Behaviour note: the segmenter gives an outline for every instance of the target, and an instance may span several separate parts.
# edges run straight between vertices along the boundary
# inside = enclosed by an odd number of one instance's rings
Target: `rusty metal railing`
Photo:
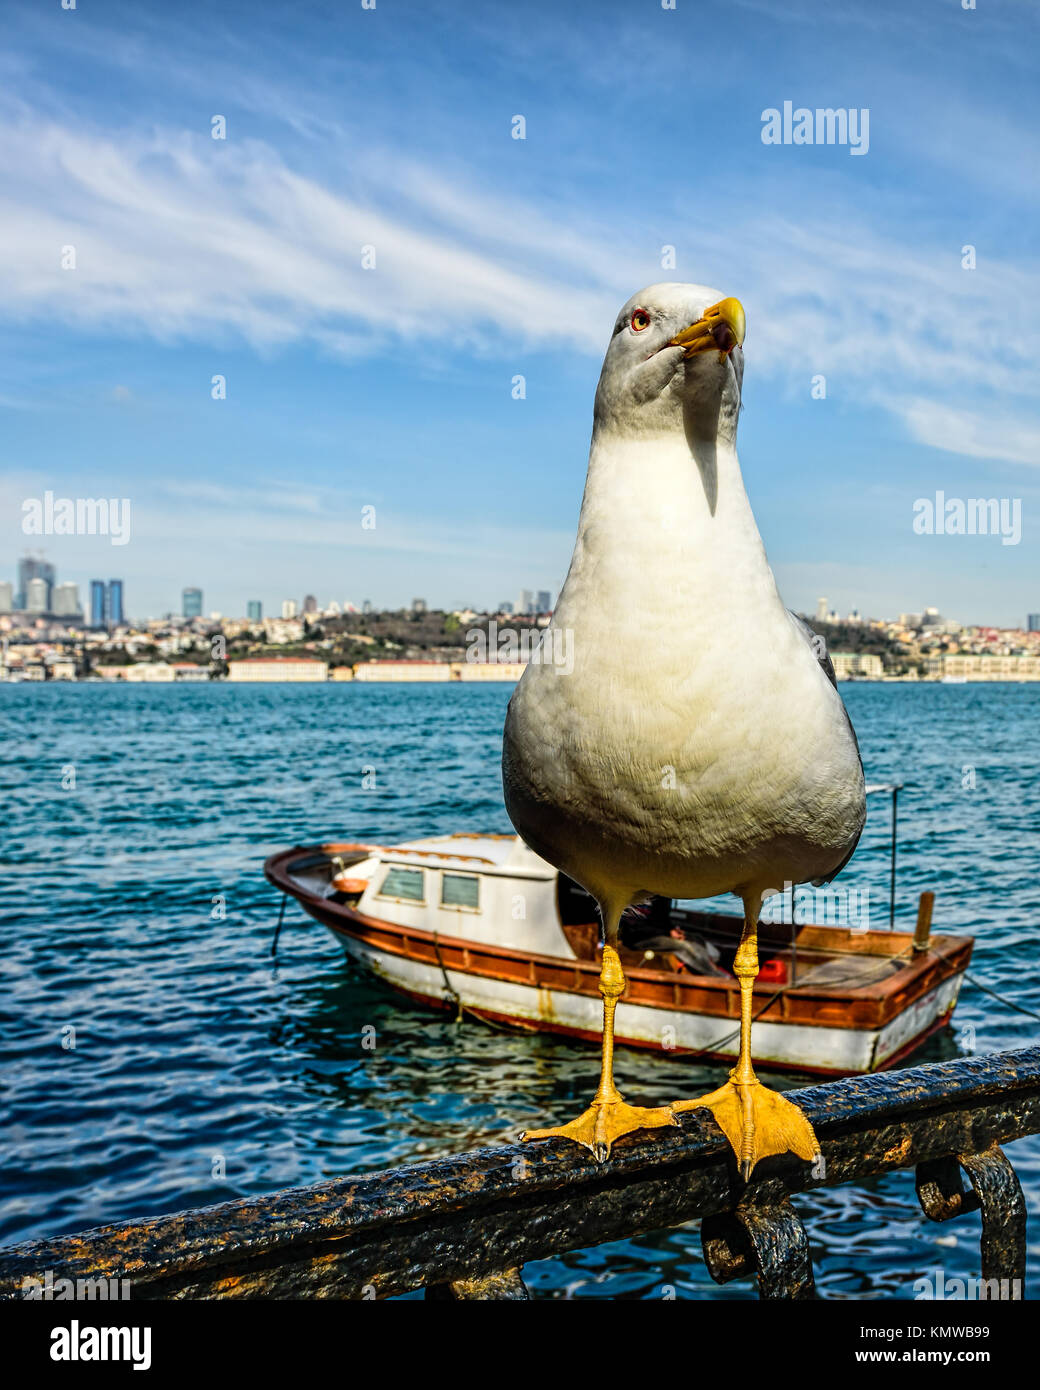
[[[1000,1145],[1040,1130],[1040,1048],[1035,1047],[819,1085],[790,1095],[805,1109],[821,1144],[822,1160],[813,1167],[789,1156],[763,1161],[746,1187],[739,1179],[728,1145],[707,1111],[684,1113],[679,1128],[620,1140],[609,1162],[598,1166],[573,1145],[552,1141],[484,1150],[56,1239],[34,1241],[0,1251],[0,1298],[23,1298],[25,1279],[128,1280],[131,1299],[218,1298],[374,1298],[425,1288],[428,1299],[524,1299],[523,1263],[700,1219],[705,1261],[716,1282],[754,1276],[764,1298],[807,1298],[815,1294],[807,1237],[790,1197],[810,1188],[846,1184],[902,1169],[916,1169],[916,1190],[926,1217],[940,1222],[981,1210],[981,1274],[993,1297],[1020,1297],[1025,1275],[1025,1208],[1019,1182]]]

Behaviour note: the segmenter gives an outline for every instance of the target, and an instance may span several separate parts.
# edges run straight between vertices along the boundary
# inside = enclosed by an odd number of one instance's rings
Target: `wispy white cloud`
[[[548,268],[525,273],[508,256],[475,249],[461,238],[388,213],[294,172],[272,151],[257,143],[227,146],[164,133],[119,139],[21,123],[0,129],[0,218],[0,293],[8,316],[42,316],[79,325],[145,333],[163,339],[231,331],[264,348],[308,337],[340,350],[355,352],[419,341],[479,347],[505,335],[514,345],[580,343],[586,350],[603,339],[595,293],[559,278]],[[61,267],[62,247],[74,247],[75,269]],[[375,268],[363,268],[363,247],[373,247]]]
[[[988,460],[996,460],[1036,466],[1040,464],[1040,423],[1027,423],[1004,418],[996,411],[976,413],[950,406],[944,403],[917,398],[894,404],[905,422],[911,435],[916,441],[952,454]]]
[[[0,126],[0,313],[171,338],[233,333],[264,349],[307,337],[342,353],[383,352],[414,342],[492,351],[564,347],[599,355],[616,305],[644,278],[663,278],[636,217],[620,218],[610,232],[587,225],[580,209],[558,198],[540,206],[432,176],[390,150],[366,158],[366,200],[291,169],[277,153],[257,142],[224,144],[170,132],[116,136],[20,121]],[[880,226],[850,226],[807,204],[804,222],[778,217],[761,207],[723,228],[697,228],[698,266],[686,267],[683,213],[661,209],[657,221],[675,220],[681,276],[725,284],[748,302],[752,350],[760,367],[779,372],[830,371],[857,382],[1036,393],[1040,330],[1028,306],[1038,298],[1040,274],[997,262],[964,272],[958,247],[906,246]],[[63,246],[75,247],[76,269],[61,269]],[[375,269],[362,267],[362,247],[374,247]]]

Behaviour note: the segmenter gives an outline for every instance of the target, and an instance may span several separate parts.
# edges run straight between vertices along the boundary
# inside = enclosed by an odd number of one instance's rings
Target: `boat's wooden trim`
[[[362,914],[348,904],[321,898],[294,881],[288,871],[290,861],[305,850],[298,848],[273,856],[264,866],[269,881],[298,900],[310,914],[330,928],[382,952],[445,969],[528,986],[590,996],[599,995],[599,962],[529,954],[505,947],[399,925]],[[801,986],[778,988],[764,983],[755,991],[756,1016],[805,1026],[873,1030],[881,1028],[934,988],[967,968],[973,944],[972,938],[932,935],[930,948],[908,963],[909,968],[870,985],[838,991]],[[736,980],[628,966],[624,1001],[667,1011],[673,1010],[726,1019],[739,1020],[739,987]],[[884,954],[896,954],[913,940],[909,933],[868,932],[858,936],[840,928],[802,927],[798,944],[835,954],[864,951],[871,937],[889,949]],[[782,926],[775,933],[778,943],[784,941]]]

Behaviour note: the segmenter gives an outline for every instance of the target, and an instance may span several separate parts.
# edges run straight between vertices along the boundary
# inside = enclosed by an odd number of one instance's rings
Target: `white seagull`
[[[671,1124],[678,1110],[708,1105],[734,1148],[745,1180],[760,1157],[791,1151],[811,1161],[819,1145],[802,1111],[757,1080],[751,1061],[752,992],[757,970],[757,924],[763,897],[788,882],[827,881],[850,859],[865,821],[865,787],[858,745],[827,659],[815,650],[811,633],[781,602],[744,487],[735,446],[743,370],[744,311],[739,301],[698,285],[665,283],[639,291],[618,314],[599,380],[586,485],[570,569],[538,658],[530,662],[510,702],[504,731],[503,774],[507,810],[518,832],[537,852],[587,889],[600,905],[604,936],[600,989],[604,1002],[601,1080],[591,1107],[566,1126],[526,1133],[525,1138],[565,1137],[586,1145],[601,1162],[619,1134]],[[707,1096],[658,1109],[628,1106],[613,1083],[613,1017],[626,983],[616,949],[623,910],[654,895],[698,899],[728,891],[742,898],[745,919],[734,966],[741,990],[740,1051],[728,1083]],[[557,649],[570,652],[566,667],[551,662]]]

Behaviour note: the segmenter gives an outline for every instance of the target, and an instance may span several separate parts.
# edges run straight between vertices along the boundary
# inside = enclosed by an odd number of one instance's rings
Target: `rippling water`
[[[510,830],[500,796],[499,753],[508,687],[0,685],[0,782],[3,792],[0,1060],[4,1091],[0,1242],[60,1233],[306,1183],[510,1139],[523,1127],[574,1112],[587,1101],[597,1073],[596,1051],[559,1040],[455,1024],[415,1008],[353,972],[327,931],[291,908],[275,962],[269,952],[279,902],[261,875],[264,856],[287,844],[334,839],[394,838],[469,829]],[[842,687],[859,735],[869,780],[902,780],[899,925],[910,926],[921,888],[937,890],[936,926],[977,933],[973,975],[1040,1013],[1040,980],[1031,945],[1040,917],[1037,840],[1040,685]],[[809,1230],[820,1291],[827,1297],[912,1297],[912,1281],[941,1268],[947,1278],[978,1276],[978,1218],[936,1227],[919,1215],[910,1171],[857,1187],[816,1191],[795,1199]],[[526,1266],[533,1293],[546,1297],[754,1297],[745,1280],[719,1291],[704,1271],[696,1225]],[[952,1031],[930,1041],[914,1061],[1031,1043],[1040,1025],[966,984]],[[622,1088],[655,1104],[717,1084],[722,1070],[622,1048],[617,1069]],[[887,902],[888,802],[873,798],[866,836],[846,877],[870,888],[873,909]],[[1037,1226],[1040,1141],[1026,1138],[1009,1149],[1028,1196],[1033,1231],[1029,1296],[1040,1296]],[[377,1028],[376,1050],[361,1048],[363,1026]],[[362,768],[376,769],[376,787],[363,790]]]

